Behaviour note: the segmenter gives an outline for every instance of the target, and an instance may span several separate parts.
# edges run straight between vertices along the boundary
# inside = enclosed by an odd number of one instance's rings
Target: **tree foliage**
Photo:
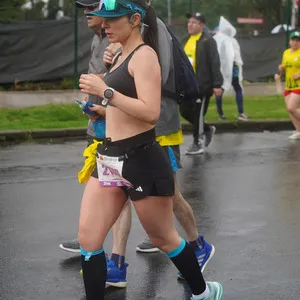
[[[185,13],[190,12],[191,8],[193,12],[198,11],[202,13],[206,16],[207,22],[209,27],[217,26],[220,16],[223,16],[236,25],[237,19],[239,17],[263,17],[265,21],[265,27],[270,28],[276,25],[281,24],[286,22],[286,15],[285,10],[282,4],[282,0],[205,0],[171,0],[172,8],[172,15],[175,20],[185,20]],[[156,9],[160,17],[167,21],[168,11],[167,0],[152,0],[153,5]]]
[[[270,28],[278,24],[286,23],[286,10],[283,6],[283,0],[199,0],[170,0],[172,11],[172,20],[186,22],[185,13],[193,11],[197,11],[201,12],[206,16],[209,28],[217,25],[220,17],[222,15],[235,25],[238,17],[263,17],[265,20],[265,28]],[[0,20],[40,19],[44,17],[42,11],[44,7],[42,0],[0,0]],[[166,21],[168,20],[168,0],[152,0],[152,4],[155,8],[159,16]],[[59,8],[59,0],[49,0],[47,5],[48,13],[48,19],[54,19]],[[63,9],[66,17],[74,17],[74,0],[64,0],[64,5]],[[33,5],[31,11],[23,12],[20,7],[27,1],[31,1]]]
[[[26,1],[27,0],[1,0],[0,3],[0,21],[11,21],[20,20],[23,16],[23,12],[21,9],[22,5],[24,5]]]
[[[59,8],[59,0],[49,0],[48,3],[48,8],[47,6],[48,11],[48,15],[47,18],[50,19],[54,19],[56,18],[57,12]]]
[[[44,19],[43,8],[44,10],[45,4],[43,1],[37,1],[31,0],[31,4],[32,8],[28,10],[24,10],[24,19],[27,20],[40,20]]]

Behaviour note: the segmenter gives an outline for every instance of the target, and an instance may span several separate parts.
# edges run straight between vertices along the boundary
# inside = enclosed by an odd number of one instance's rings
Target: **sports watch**
[[[103,106],[107,106],[109,101],[111,100],[114,95],[115,90],[113,88],[109,87],[105,89],[104,92],[104,99],[102,100],[102,104]]]

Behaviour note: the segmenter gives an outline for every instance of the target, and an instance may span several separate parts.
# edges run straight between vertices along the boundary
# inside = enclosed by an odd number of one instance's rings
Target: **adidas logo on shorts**
[[[139,186],[139,187],[135,189],[136,190],[134,191],[143,192],[143,190],[141,186]]]

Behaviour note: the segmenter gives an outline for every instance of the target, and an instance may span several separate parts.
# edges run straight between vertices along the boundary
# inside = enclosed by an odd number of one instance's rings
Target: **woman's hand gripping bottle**
[[[75,102],[76,103],[78,104],[84,113],[93,116],[98,116],[99,118],[92,122],[96,137],[101,139],[105,138],[105,130],[106,128],[105,123],[105,119],[99,115],[95,112],[90,110],[89,107],[93,107],[94,106],[91,102],[85,101],[83,99],[83,101],[76,99]]]

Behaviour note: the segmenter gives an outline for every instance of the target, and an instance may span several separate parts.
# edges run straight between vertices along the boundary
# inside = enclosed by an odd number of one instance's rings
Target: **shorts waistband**
[[[109,137],[105,139],[104,144],[107,146],[117,146],[121,148],[126,149],[136,148],[147,145],[147,144],[151,144],[156,141],[155,140],[156,136],[155,135],[155,128],[154,128],[150,130],[134,136],[124,139],[116,141],[112,141]]]

